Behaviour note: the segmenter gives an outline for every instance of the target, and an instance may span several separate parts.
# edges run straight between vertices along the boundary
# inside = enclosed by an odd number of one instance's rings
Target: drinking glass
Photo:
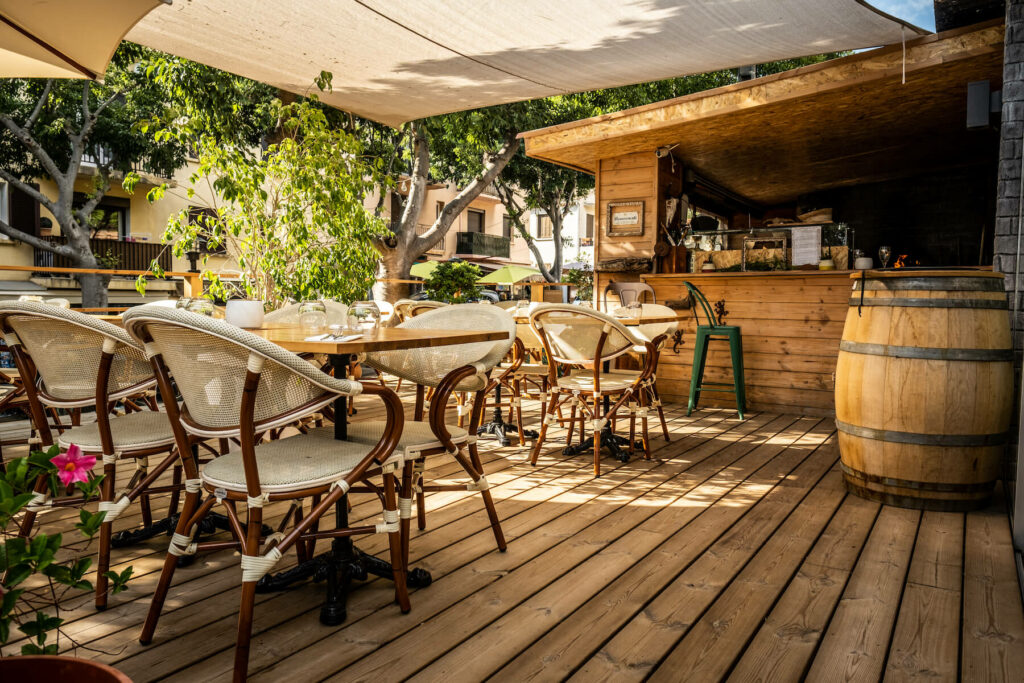
[[[515,309],[515,317],[520,318],[528,318],[530,310],[530,301],[526,300],[520,300],[516,302]]]
[[[373,333],[379,327],[381,315],[379,308],[374,301],[356,301],[349,308],[349,314],[350,320],[354,317],[357,322],[358,330],[364,333]]]
[[[886,268],[889,260],[891,256],[891,247],[887,246],[880,246],[878,254],[883,268]]]
[[[319,300],[308,300],[302,302],[299,307],[299,324],[303,332],[307,334],[315,334],[321,332],[327,325],[328,320],[327,316],[326,307],[323,301]]]
[[[639,319],[642,314],[642,304],[638,301],[634,301],[629,303],[626,307],[628,312],[628,317],[632,319]]]
[[[192,299],[187,306],[187,310],[190,312],[213,317],[215,307],[212,300],[199,298],[201,299]]]

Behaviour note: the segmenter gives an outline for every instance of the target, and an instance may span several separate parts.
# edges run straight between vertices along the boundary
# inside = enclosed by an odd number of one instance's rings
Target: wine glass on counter
[[[891,256],[891,246],[880,246],[878,254],[883,268],[887,267],[889,260]]]

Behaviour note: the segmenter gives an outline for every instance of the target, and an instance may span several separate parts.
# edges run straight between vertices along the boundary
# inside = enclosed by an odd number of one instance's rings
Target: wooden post
[[[536,302],[544,302],[544,283],[530,283],[531,297],[531,301]]]
[[[203,281],[200,273],[189,273],[184,278],[184,291],[183,293],[185,297],[198,297],[202,295],[203,291]]]

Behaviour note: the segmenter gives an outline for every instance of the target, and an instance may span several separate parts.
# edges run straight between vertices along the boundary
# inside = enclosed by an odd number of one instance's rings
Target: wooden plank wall
[[[595,268],[602,260],[625,257],[653,257],[659,216],[659,186],[658,159],[652,150],[599,160],[596,177],[595,200],[597,229],[595,233]],[[644,234],[640,236],[606,237],[607,213],[608,203],[617,201],[644,201]],[[639,280],[638,274],[597,272],[595,276],[595,295],[600,302],[601,295],[609,281],[635,281]]]
[[[661,275],[642,276],[655,289],[658,302],[686,298],[685,279],[700,289],[711,303],[724,301],[728,313],[723,323],[741,326],[744,356],[747,402],[749,410],[770,410],[817,415],[834,415],[834,372],[851,290],[849,272],[796,271],[770,274],[736,273]],[[683,325],[683,344],[675,354],[669,346],[662,355],[658,375],[659,390],[667,400],[685,401],[688,395],[695,340],[695,323],[691,317]],[[712,342],[704,378],[710,381],[731,381],[732,371],[727,342]],[[736,405],[732,394],[705,392],[700,403],[710,407],[726,407]]]

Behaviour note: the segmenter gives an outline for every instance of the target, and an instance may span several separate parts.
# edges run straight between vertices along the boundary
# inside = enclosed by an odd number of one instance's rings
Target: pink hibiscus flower
[[[57,473],[63,485],[68,486],[75,482],[88,482],[88,475],[96,461],[96,457],[83,455],[81,449],[77,445],[71,444],[66,453],[57,455],[50,460],[57,468]]]

